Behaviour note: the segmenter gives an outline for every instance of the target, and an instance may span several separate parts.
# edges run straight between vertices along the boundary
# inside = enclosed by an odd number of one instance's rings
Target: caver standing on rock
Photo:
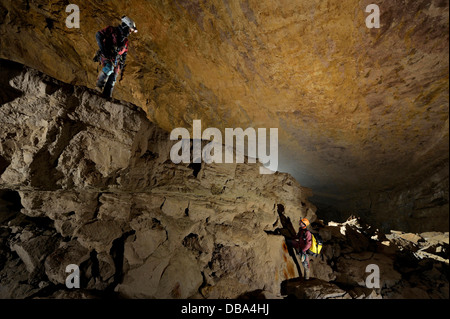
[[[126,16],[122,16],[121,23],[118,27],[109,26],[104,29],[97,32],[96,37],[99,49],[94,59],[95,62],[100,62],[103,67],[98,77],[96,86],[101,91],[103,91],[103,95],[108,98],[111,98],[117,75],[122,71],[122,76],[128,49],[128,37],[131,32],[137,32],[136,26],[133,20]]]
[[[297,234],[294,239],[286,239],[287,244],[294,248],[295,251],[299,254],[301,263],[302,263],[304,270],[304,278],[309,281],[310,268],[309,261],[309,257],[307,252],[311,246],[312,242],[312,236],[311,232],[306,228],[310,224],[308,219],[304,218],[299,221],[299,230]]]

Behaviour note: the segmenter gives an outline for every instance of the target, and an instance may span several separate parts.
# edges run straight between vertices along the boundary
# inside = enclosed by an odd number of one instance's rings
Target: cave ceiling
[[[279,170],[290,173],[304,186],[310,187],[319,197],[342,198],[363,190],[380,190],[414,182],[448,160],[449,50],[448,35],[449,1],[416,1],[382,0],[376,2],[380,9],[380,28],[367,28],[365,21],[369,14],[364,9],[374,1],[359,0],[333,1],[270,1],[266,0],[158,1],[131,0],[127,1],[70,1],[80,8],[80,28],[67,28],[65,23],[69,1],[0,1],[0,57],[28,65],[65,82],[94,88],[99,66],[92,60],[97,48],[94,33],[108,25],[116,25],[123,14],[135,19],[139,32],[130,37],[131,45],[123,81],[117,84],[113,97],[131,102],[144,109],[151,120],[167,131],[177,127],[191,128],[194,119],[202,119],[202,127],[231,128],[279,128]]]

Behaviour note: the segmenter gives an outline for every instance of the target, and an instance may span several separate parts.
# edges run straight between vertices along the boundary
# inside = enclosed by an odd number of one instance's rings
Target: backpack
[[[323,241],[319,233],[313,233],[311,232],[312,237],[311,235],[312,242],[311,246],[308,251],[308,253],[314,256],[319,256],[323,246]]]

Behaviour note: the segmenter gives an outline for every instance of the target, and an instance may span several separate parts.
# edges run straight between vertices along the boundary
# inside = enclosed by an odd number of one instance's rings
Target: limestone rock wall
[[[281,281],[298,276],[298,272],[281,235],[275,233],[284,217],[296,226],[301,216],[315,220],[315,207],[307,201],[312,191],[302,187],[288,174],[278,173],[271,175],[259,174],[259,164],[217,164],[194,166],[187,164],[173,164],[168,156],[173,142],[167,133],[148,120],[144,112],[132,105],[104,100],[86,88],[64,84],[36,71],[8,61],[1,61],[1,81],[4,88],[0,108],[0,156],[2,163],[0,174],[0,218],[1,226],[0,295],[5,298],[40,297],[65,294],[66,265],[73,264],[80,266],[82,285],[89,293],[80,297],[92,297],[95,293],[116,294],[129,298],[233,298],[251,291],[261,290],[272,296],[280,295]]]
[[[179,127],[191,127],[193,119],[201,119],[205,126],[223,129],[227,127],[278,127],[280,131],[280,170],[288,172],[323,198],[341,200],[351,199],[363,191],[373,193],[403,186],[405,192],[439,170],[440,165],[448,159],[448,120],[449,2],[441,0],[377,0],[381,14],[380,29],[368,29],[365,24],[367,5],[374,2],[369,0],[327,1],[218,0],[172,1],[79,1],[80,15],[80,29],[70,29],[65,26],[67,3],[59,1],[6,1],[0,3],[0,57],[20,62],[68,83],[94,87],[98,67],[91,60],[96,51],[95,32],[107,25],[116,24],[123,14],[131,15],[140,30],[132,39],[126,74],[122,83],[116,87],[115,97],[129,101],[145,110],[148,117],[166,131]],[[389,214],[396,214],[397,210],[385,204],[383,210],[389,209]],[[409,206],[410,200],[402,202],[399,196],[400,205]],[[445,222],[437,218],[434,227]],[[0,169],[6,164],[0,159]],[[346,208],[353,207],[350,200]]]
[[[362,217],[370,224],[378,227],[384,231],[388,231],[392,229],[414,232],[424,232],[432,230],[437,231],[448,231],[449,219],[449,185],[448,172],[449,170],[448,161],[436,169],[430,172],[428,176],[422,179],[418,180],[417,184],[399,187],[382,191],[361,193],[341,205],[341,217],[345,218],[352,214],[357,214]],[[339,203],[335,206],[339,207]]]
[[[3,87],[0,108],[0,236],[0,298],[9,298],[285,298],[327,299],[372,298],[448,298],[448,233],[432,232],[408,233],[397,231],[384,232],[353,217],[343,223],[330,222],[326,225],[316,217],[316,208],[307,200],[313,192],[301,186],[289,174],[260,175],[258,164],[173,164],[168,155],[173,144],[167,133],[148,120],[144,112],[131,104],[104,100],[88,89],[59,82],[37,71],[9,61],[0,60],[0,81]],[[301,280],[302,270],[292,250],[286,246],[285,239],[293,236],[301,217],[310,218],[314,232],[322,235],[324,246],[320,257],[311,257],[311,281]],[[69,290],[65,285],[69,263],[80,268],[81,288]],[[368,264],[377,265],[380,270],[380,287],[368,288],[366,282]]]

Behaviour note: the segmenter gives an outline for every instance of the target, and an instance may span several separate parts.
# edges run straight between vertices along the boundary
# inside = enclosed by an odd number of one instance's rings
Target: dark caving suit
[[[111,99],[114,86],[118,75],[121,71],[121,79],[123,75],[123,71],[128,50],[128,37],[131,32],[138,32],[136,25],[132,19],[126,16],[122,16],[120,25],[116,27],[110,26],[96,33],[96,38],[99,48],[93,61],[100,62],[103,67],[97,79],[97,88],[103,91],[103,95]]]
[[[102,67],[103,67],[97,79],[97,87],[102,90],[105,97],[112,97],[112,94],[116,81],[118,75],[124,67],[128,49],[128,39],[127,37],[130,32],[120,26],[117,27],[109,26],[104,29],[97,32],[96,36],[97,44],[98,42],[100,56],[99,57]]]
[[[306,229],[306,225],[301,222],[300,225],[301,226],[295,238],[291,239],[286,239],[287,244],[294,248],[294,250],[298,253],[305,272],[304,276],[307,281],[309,278],[310,269],[308,251],[312,244],[312,235],[310,231]]]

